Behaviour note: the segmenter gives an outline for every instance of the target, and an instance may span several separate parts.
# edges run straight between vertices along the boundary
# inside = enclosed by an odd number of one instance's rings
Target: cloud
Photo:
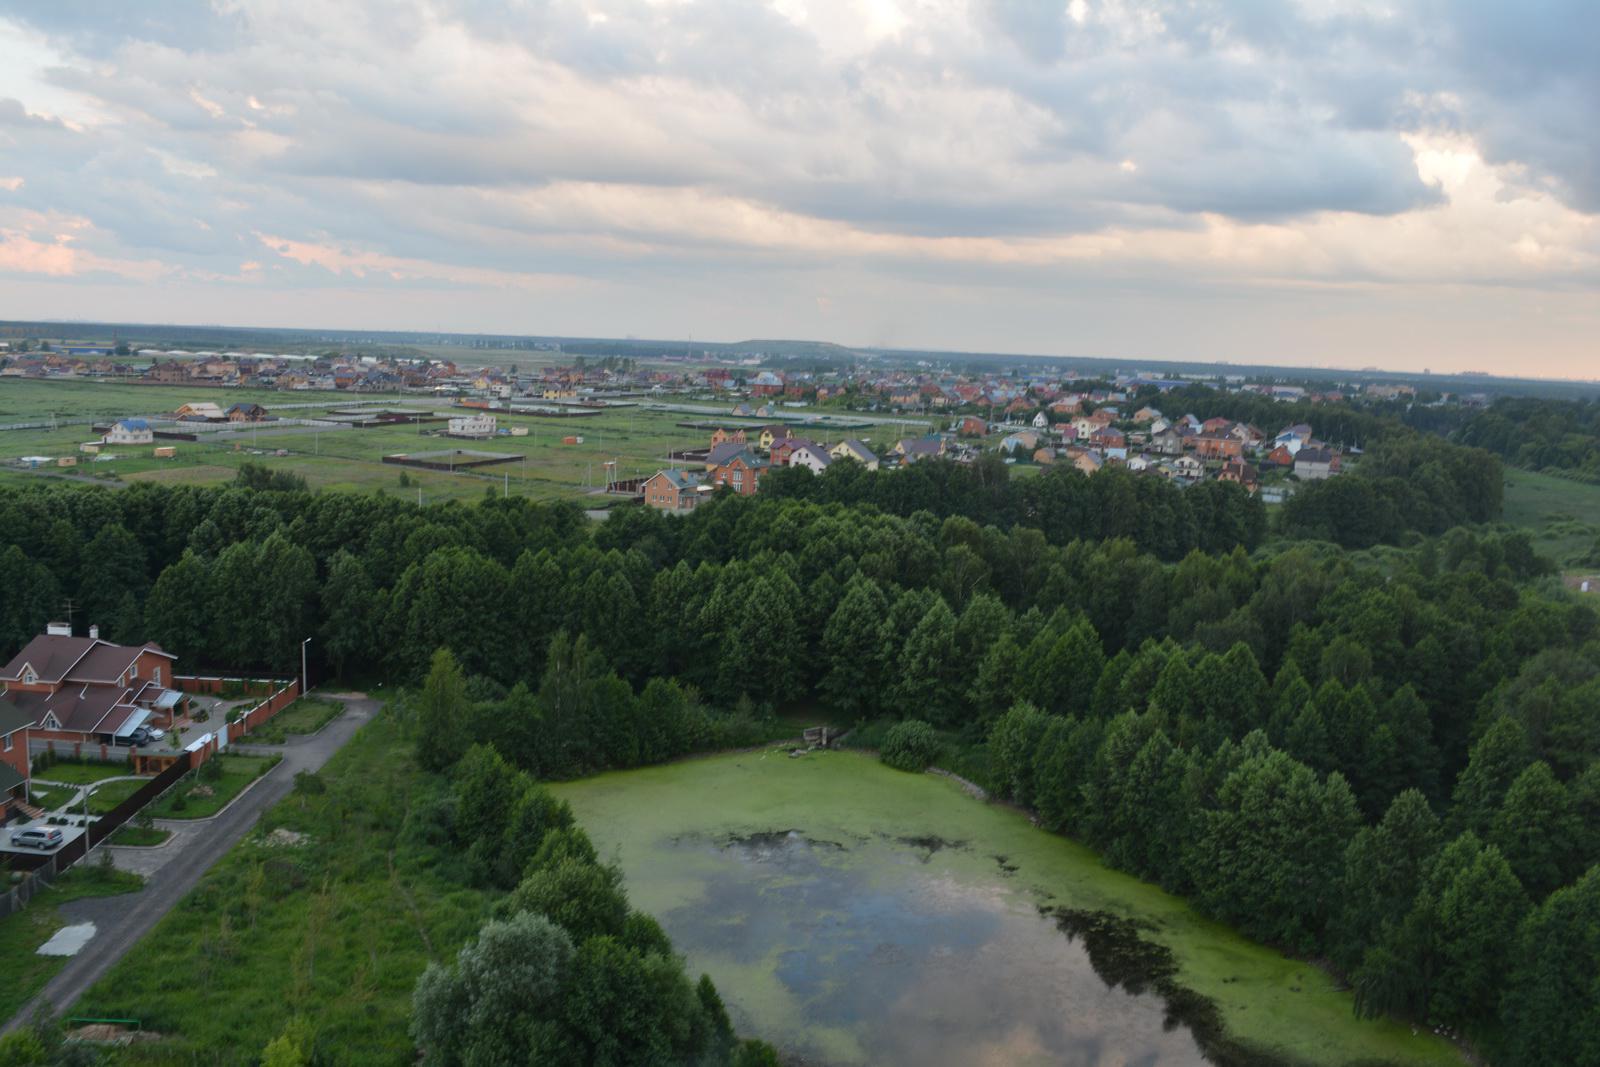
[[[9,270],[36,277],[181,280],[294,292],[396,289],[397,310],[423,287],[533,303],[473,306],[568,312],[604,291],[664,325],[597,314],[592,332],[657,332],[684,309],[715,315],[719,300],[771,307],[786,317],[758,332],[802,332],[824,319],[910,340],[920,306],[958,293],[1014,296],[1038,322],[1067,287],[1117,285],[1151,304],[1228,285],[1264,293],[1386,285],[1572,290],[1595,280],[1600,204],[1600,73],[1583,42],[1584,2],[1548,0],[1531,10],[1484,2],[1322,0],[1276,3],[978,0],[576,0],[395,0],[37,4],[0,0],[0,36],[33,41],[0,85],[0,210],[85,221],[68,243],[4,213]],[[850,293],[871,289],[900,303],[852,319]]]

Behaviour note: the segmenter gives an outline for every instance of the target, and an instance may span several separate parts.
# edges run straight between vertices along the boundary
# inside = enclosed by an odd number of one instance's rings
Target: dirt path
[[[8,1032],[27,1022],[40,1004],[56,1015],[67,1009],[101,978],[195,886],[203,875],[254,827],[261,813],[291,792],[296,773],[320,769],[379,709],[382,702],[354,694],[341,696],[348,708],[322,732],[271,748],[285,758],[218,815],[189,833],[190,839],[170,854],[137,893],[71,902],[59,907],[69,921],[90,920],[98,927],[94,937],[0,1032]],[[81,862],[96,862],[93,856]]]

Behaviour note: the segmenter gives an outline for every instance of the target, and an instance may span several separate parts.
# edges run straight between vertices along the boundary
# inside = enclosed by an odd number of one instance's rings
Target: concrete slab
[[[44,944],[37,949],[38,955],[68,957],[75,956],[96,934],[96,925],[91,922],[62,927]]]

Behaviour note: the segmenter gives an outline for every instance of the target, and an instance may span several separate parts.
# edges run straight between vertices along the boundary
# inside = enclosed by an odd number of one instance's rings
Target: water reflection
[[[998,868],[992,884],[972,884],[953,877],[939,856],[964,844],[932,840],[815,842],[794,831],[779,831],[731,840],[681,839],[667,847],[690,854],[703,891],[695,902],[658,915],[692,969],[709,971],[718,982],[740,1029],[773,1040],[794,1062],[942,1065],[1045,1064],[1164,1067],[1206,1063],[1190,1029],[1174,1025],[1147,979],[1126,973],[1098,978],[1086,944],[1102,959],[1127,965],[1126,953],[1108,953],[1107,930],[1077,927],[1059,915],[1047,916],[1009,890]],[[628,872],[630,883],[650,879],[652,864]]]

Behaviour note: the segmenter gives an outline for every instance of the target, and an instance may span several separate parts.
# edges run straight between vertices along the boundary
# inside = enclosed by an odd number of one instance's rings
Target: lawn
[[[1544,474],[1506,467],[1503,521],[1533,530],[1536,551],[1554,560],[1564,570],[1582,566],[1579,561],[1593,550],[1600,538],[1600,487]]]
[[[130,763],[121,760],[106,762],[57,760],[45,769],[34,769],[35,777],[50,781],[81,785],[91,784],[105,779],[125,776],[130,773]]]
[[[294,702],[247,736],[251,743],[282,744],[289,735],[306,735],[316,733],[344,711],[343,702],[313,698],[304,698]]]
[[[117,830],[109,840],[112,845],[136,847],[152,847],[164,843],[171,835],[170,831],[157,828],[145,828],[128,824]]]
[[[59,971],[66,961],[64,957],[39,956],[36,950],[65,924],[57,911],[57,905],[85,897],[116,895],[137,890],[144,884],[139,876],[91,862],[79,865],[58,879],[54,886],[35,896],[25,909],[0,920],[0,960],[4,961],[5,981],[0,982],[0,1024],[9,1019]]]
[[[251,783],[280,761],[280,756],[263,757],[222,754],[182,778],[157,801],[147,809],[154,818],[193,819],[205,818],[216,814]],[[220,772],[206,770],[213,764],[220,768]]]
[[[263,1047],[297,1016],[315,1031],[320,1063],[409,1065],[415,1058],[407,1032],[412,987],[429,960],[449,960],[485,918],[492,897],[461,885],[455,858],[426,842],[425,821],[407,817],[433,803],[441,781],[415,767],[409,744],[386,713],[357,733],[314,779],[264,814],[258,828],[218,863],[167,917],[69,1011],[76,1016],[136,1018],[167,1037],[159,1043],[119,1051],[118,1063],[255,1065]],[[282,829],[306,836],[296,842],[273,832]]]
[[[125,780],[111,781],[97,788],[88,798],[88,812],[94,815],[103,815],[110,812],[150,782],[148,778],[140,778]]]
[[[75,791],[69,787],[52,787],[40,786],[36,780],[30,789],[30,802],[36,806],[47,811],[54,811],[70,800]]]

